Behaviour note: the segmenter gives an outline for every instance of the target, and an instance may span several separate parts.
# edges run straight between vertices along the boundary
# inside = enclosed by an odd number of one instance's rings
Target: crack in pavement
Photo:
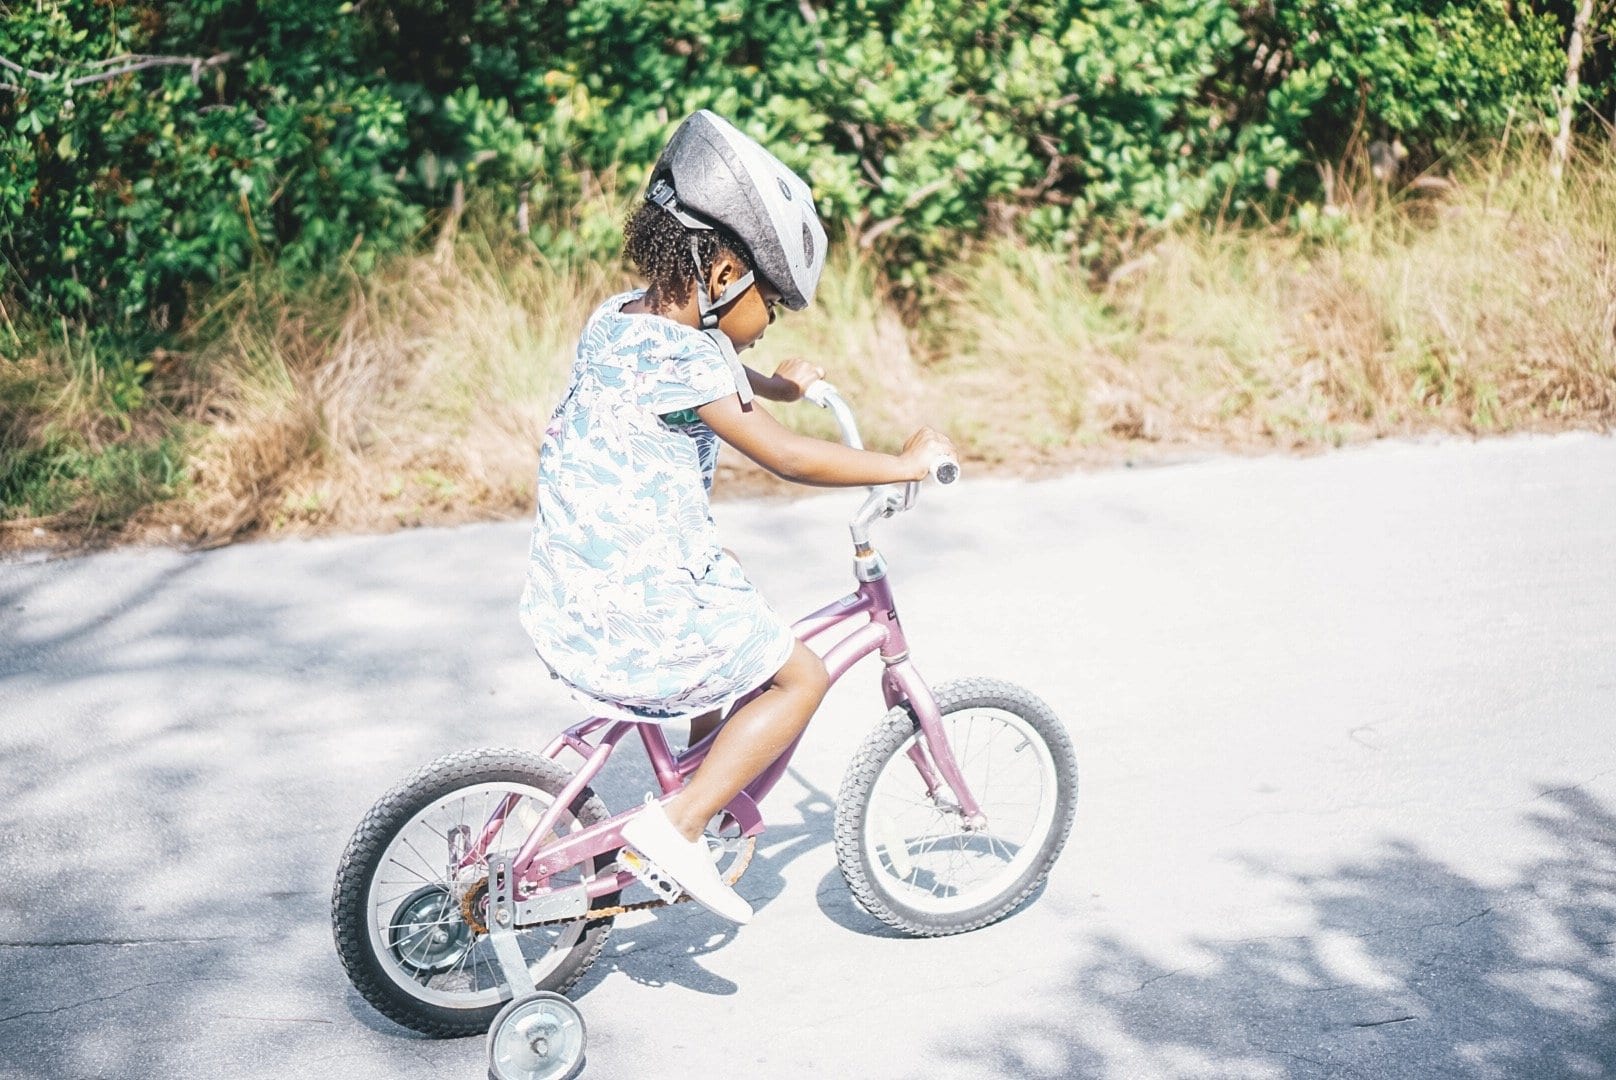
[[[1294,1052],[1248,1043],[1248,1049],[1275,1056],[1279,1056],[1310,1064],[1329,1071],[1333,1076],[1361,1076],[1361,1072],[1352,1066],[1343,1064],[1334,1060],[1319,1060]]]
[[[1616,769],[1607,769],[1592,776],[1569,785],[1547,789],[1540,792],[1531,799],[1517,805],[1528,805],[1533,802],[1556,795],[1579,791],[1586,785],[1610,775],[1616,774]]]
[[[220,1019],[226,1019],[270,1023],[295,1023],[332,1024],[335,1022],[328,1019],[304,1017],[266,1017],[235,1014],[220,1014]]]
[[[1368,930],[1347,934],[1351,939],[1362,940],[1395,934],[1419,934],[1436,928],[1457,928],[1490,914],[1496,910],[1496,906],[1490,906],[1480,911],[1466,916],[1456,921],[1440,921],[1418,924],[1403,924],[1376,930]],[[1310,943],[1316,936],[1310,933],[1288,933],[1211,939],[1213,945],[1240,946],[1278,942]]]
[[[1438,921],[1426,923],[1393,926],[1381,930],[1367,931],[1349,936],[1364,939],[1402,933],[1420,934],[1438,928],[1455,928],[1460,927],[1490,914],[1495,910],[1493,905],[1456,921]]]
[[[1366,740],[1359,737],[1359,732],[1376,732],[1374,725],[1365,724],[1351,729],[1348,733],[1349,739],[1369,749],[1378,751],[1382,748]]]
[[[1358,1028],[1369,1028],[1418,1020],[1418,1017],[1411,1015],[1406,1015],[1388,1019],[1375,1021],[1367,1021],[1353,1022],[1351,1027]]]
[[[1139,993],[1152,984],[1191,969],[1187,966],[1171,970],[1143,981],[1138,987],[1128,993]]]
[[[111,994],[90,998],[85,998],[66,1004],[46,1009],[28,1010],[0,1017],[0,1024],[28,1017],[53,1015],[69,1011],[93,1004],[114,1000],[142,990],[149,990],[164,986],[185,985],[205,981],[227,981],[220,977],[205,977],[177,980],[162,980],[138,984]]]
[[[185,945],[210,943],[231,940],[228,936],[192,938],[150,938],[138,939],[96,938],[35,941],[0,940],[0,948],[28,949],[33,948],[118,947],[135,947],[155,945]]]
[[[1450,925],[1455,928],[1466,924],[1491,914],[1494,908],[1490,906],[1477,913]],[[1436,926],[1442,924],[1432,924]]]

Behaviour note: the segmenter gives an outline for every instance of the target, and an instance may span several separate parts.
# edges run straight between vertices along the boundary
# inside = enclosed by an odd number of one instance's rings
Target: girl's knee
[[[776,677],[776,683],[786,690],[812,696],[817,700],[823,698],[829,686],[829,678],[823,660],[803,643],[797,641],[791,655]]]

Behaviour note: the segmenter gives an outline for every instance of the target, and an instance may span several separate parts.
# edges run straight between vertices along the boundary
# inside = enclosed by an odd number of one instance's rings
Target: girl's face
[[[760,278],[754,278],[754,284],[726,309],[717,326],[730,340],[738,352],[747,349],[758,342],[775,316],[775,309],[780,300],[780,294]],[[713,268],[716,286],[712,294],[717,295],[728,282],[744,273],[744,269],[721,258]]]

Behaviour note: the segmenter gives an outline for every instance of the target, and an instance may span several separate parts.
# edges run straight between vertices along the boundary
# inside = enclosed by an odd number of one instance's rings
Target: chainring
[[[616,918],[621,915],[669,906],[669,901],[659,899],[588,910],[584,915],[557,918],[518,924],[516,930],[574,923],[580,918],[593,921]],[[486,876],[471,885],[461,898],[460,913],[465,925],[479,936],[489,931],[481,916],[487,909],[488,880]],[[744,875],[756,850],[757,837],[741,837],[741,844],[731,865],[722,877],[726,885],[733,886]],[[690,897],[682,894],[674,903],[685,903]]]

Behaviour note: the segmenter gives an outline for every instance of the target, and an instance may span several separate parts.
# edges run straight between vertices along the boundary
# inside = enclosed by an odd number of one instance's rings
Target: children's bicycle
[[[675,754],[661,725],[624,715],[596,715],[558,735],[541,754],[511,749],[481,749],[447,755],[420,768],[384,795],[362,819],[340,863],[332,897],[337,950],[355,987],[380,1013],[418,1032],[443,1038],[489,1032],[490,1075],[497,1080],[558,1080],[582,1069],[585,1033],[579,1012],[563,995],[599,957],[616,916],[683,900],[677,894],[625,905],[620,894],[638,879],[621,862],[622,829],[639,807],[612,814],[588,785],[622,742],[637,735],[664,799],[679,790],[704,759],[717,732]],[[839,868],[858,903],[872,916],[909,935],[942,936],[985,927],[1017,909],[1042,884],[1066,841],[1075,811],[1077,772],[1071,741],[1054,712],[1031,692],[1002,681],[975,677],[928,688],[911,662],[883,559],[869,541],[873,524],[914,506],[918,484],[874,487],[851,521],[857,590],[793,624],[797,637],[820,651],[832,683],[871,653],[881,657],[886,713],[852,757],[837,798],[833,839]],[[765,825],[758,805],[784,774],[797,745],[796,740],[713,820],[706,837],[723,877],[732,885],[743,875]],[[822,381],[809,389],[808,399],[832,411],[848,445],[862,447],[854,417],[832,387]],[[958,466],[944,461],[933,474],[951,483]],[[559,763],[566,751],[584,759],[575,772]]]

